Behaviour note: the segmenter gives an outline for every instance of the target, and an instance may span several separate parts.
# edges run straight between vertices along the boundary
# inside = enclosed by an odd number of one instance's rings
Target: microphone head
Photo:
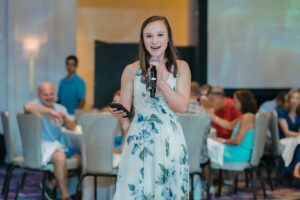
[[[159,62],[158,58],[154,57],[151,57],[149,61],[150,62]]]

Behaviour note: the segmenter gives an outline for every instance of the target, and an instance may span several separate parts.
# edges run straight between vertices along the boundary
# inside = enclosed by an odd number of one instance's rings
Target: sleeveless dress
[[[139,67],[134,78],[134,88],[133,103],[135,111],[135,115],[131,123],[124,146],[116,186],[116,190],[114,200],[167,200],[188,199],[189,187],[189,174],[187,149],[182,129],[177,115],[171,109],[163,97],[161,93],[156,93],[155,98],[151,98],[149,92],[146,90],[145,79],[142,75],[142,71]],[[171,72],[166,82],[176,91],[176,79]]]
[[[227,145],[226,143],[224,150],[224,162],[249,162],[251,158],[253,146],[254,144],[254,129],[249,129],[245,135],[241,144],[237,145]],[[237,135],[240,125],[240,123],[238,123],[233,130],[231,138],[237,137],[235,136]]]

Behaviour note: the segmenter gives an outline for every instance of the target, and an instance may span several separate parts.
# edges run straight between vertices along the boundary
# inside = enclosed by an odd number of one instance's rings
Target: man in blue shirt
[[[81,109],[84,107],[85,101],[85,84],[84,80],[79,77],[76,73],[76,72],[78,65],[78,60],[76,56],[72,55],[71,55],[66,58],[66,62],[67,76],[63,79],[60,82],[58,93],[58,102],[66,107],[69,113],[73,115],[75,114],[75,110],[77,109]]]
[[[24,111],[27,113],[34,113],[41,114],[42,120],[42,142],[41,146],[42,158],[42,164],[47,164],[48,162],[52,162],[54,166],[54,173],[55,179],[49,181],[46,187],[45,193],[46,199],[56,199],[53,190],[57,183],[60,189],[63,199],[67,199],[70,195],[67,188],[67,176],[66,159],[71,157],[77,160],[79,165],[80,160],[80,156],[77,151],[69,147],[64,144],[64,140],[61,129],[64,125],[67,129],[74,130],[76,126],[75,121],[70,117],[65,107],[56,103],[55,90],[52,84],[48,82],[44,82],[39,85],[38,90],[38,99],[35,99],[29,102],[24,105]]]
[[[285,100],[285,96],[287,92],[285,91],[280,92],[278,95],[277,95],[275,99],[267,101],[266,101],[260,105],[259,112],[270,112],[274,111],[278,108],[282,108],[284,105]]]

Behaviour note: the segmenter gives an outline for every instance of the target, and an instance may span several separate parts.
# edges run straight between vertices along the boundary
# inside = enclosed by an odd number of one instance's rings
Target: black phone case
[[[131,118],[131,114],[122,104],[118,103],[111,103],[110,102],[109,107],[114,108],[118,109],[116,110],[121,110],[126,113],[126,116],[123,118]]]

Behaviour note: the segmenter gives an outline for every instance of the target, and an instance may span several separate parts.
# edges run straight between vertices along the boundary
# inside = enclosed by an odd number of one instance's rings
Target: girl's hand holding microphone
[[[158,59],[159,58],[151,57],[149,61],[149,66],[150,64],[149,72],[153,66],[154,68],[155,66],[157,73],[156,71],[157,78],[156,76],[157,84],[157,88],[159,91],[159,84],[162,80],[163,82],[163,73],[162,68]]]

